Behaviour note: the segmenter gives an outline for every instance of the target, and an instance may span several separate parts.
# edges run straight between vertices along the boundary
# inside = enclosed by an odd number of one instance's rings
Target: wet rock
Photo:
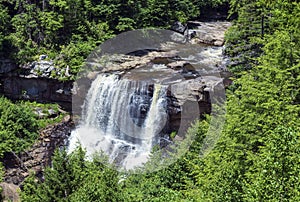
[[[177,70],[183,69],[184,66],[188,64],[190,64],[186,61],[177,61],[167,64],[167,67],[172,69]]]
[[[171,26],[171,30],[175,31],[179,33],[184,34],[185,30],[186,32],[187,26],[183,25],[182,23],[177,21],[178,22],[176,22]]]
[[[154,64],[165,64],[166,65],[174,61],[172,60],[174,59],[167,57],[156,57],[154,58],[150,61]]]
[[[224,39],[225,31],[231,26],[231,22],[205,22],[193,21],[189,21],[187,26],[192,28],[188,30],[190,31],[188,32],[193,32],[195,36],[190,42],[194,44],[203,43],[210,45],[221,46],[224,44]]]
[[[128,53],[125,55],[135,56],[139,56],[139,57],[147,55],[151,52],[156,51],[158,50],[152,49],[142,49],[144,50],[139,50]]]

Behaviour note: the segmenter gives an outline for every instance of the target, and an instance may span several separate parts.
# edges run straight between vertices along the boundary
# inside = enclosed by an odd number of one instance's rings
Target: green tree
[[[262,45],[262,40],[265,34],[270,32],[269,22],[270,14],[270,9],[268,5],[269,4],[261,3],[261,0],[242,1],[230,0],[231,8],[231,15],[237,13],[238,17],[233,25],[226,34],[226,48],[225,53],[231,57],[232,63],[229,67],[236,77],[240,73],[246,70],[246,71],[252,68],[252,66],[257,64],[256,59],[262,53],[261,49]]]
[[[246,201],[299,201],[299,174],[300,160],[299,133],[292,129],[279,126],[270,134],[269,134],[264,147],[262,147],[260,153],[255,160],[254,164],[248,177],[249,181],[247,184],[247,191],[245,197]]]
[[[43,201],[48,202],[59,201],[122,201],[118,183],[119,179],[119,173],[112,167],[108,165],[106,158],[99,156],[95,156],[92,162],[85,161],[85,151],[80,147],[79,147],[69,155],[65,150],[60,151],[56,151],[52,160],[52,166],[47,168],[44,172],[44,181],[42,182],[36,179],[34,175],[26,179],[21,195],[22,201]]]
[[[117,202],[122,201],[122,191],[119,185],[119,174],[115,168],[107,162],[103,156],[95,156],[92,162],[86,162],[86,167],[87,165],[86,172],[87,172],[85,176],[81,181],[82,184],[80,186],[70,197],[70,201],[75,201],[73,202],[80,201],[108,201]]]
[[[0,50],[2,53],[3,49],[3,44],[6,38],[5,36],[8,34],[8,28],[7,26],[10,20],[10,17],[8,13],[8,9],[4,7],[4,6],[0,4]]]
[[[293,28],[300,25],[293,24],[299,20],[294,19],[294,15],[283,15],[289,18],[280,18],[285,21],[284,26],[272,27],[276,31],[269,33],[265,33],[264,38],[261,42],[263,46],[262,50],[264,54],[257,59],[257,65],[253,65],[251,70],[243,71],[240,78],[233,81],[237,87],[234,91],[228,91],[227,96],[227,110],[226,125],[221,138],[216,147],[204,160],[203,172],[199,174],[197,183],[203,193],[202,197],[214,201],[244,201],[246,195],[249,200],[257,201],[256,197],[266,197],[258,194],[255,189],[247,190],[254,184],[247,184],[252,180],[256,183],[261,183],[265,179],[269,182],[265,175],[260,175],[257,170],[249,172],[257,162],[257,158],[265,151],[270,148],[274,132],[278,126],[283,125],[288,128],[290,127],[295,128],[295,132],[299,130],[299,72],[299,31]],[[294,4],[293,11],[289,10],[292,7],[279,7],[282,9],[281,13],[286,13],[286,9],[295,15],[299,5]],[[277,191],[276,179],[273,184],[268,184],[268,190],[272,189]],[[260,182],[248,178],[248,176],[261,176]],[[286,142],[282,147],[289,147],[290,142]],[[291,173],[291,178],[296,177],[295,173]],[[278,136],[283,132],[275,133]],[[252,196],[248,195],[251,191]],[[272,156],[275,164],[276,162]]]
[[[27,148],[35,141],[37,137],[38,123],[36,119],[36,116],[29,107],[23,104],[14,104],[6,98],[0,97],[0,103],[1,101],[0,110],[0,156],[2,157],[5,152],[15,152],[17,153]]]

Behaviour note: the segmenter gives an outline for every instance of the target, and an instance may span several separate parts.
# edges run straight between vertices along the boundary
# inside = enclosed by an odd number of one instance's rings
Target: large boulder
[[[18,186],[11,183],[7,183],[4,182],[0,183],[0,185],[1,189],[2,187],[2,191],[1,196],[3,200],[3,202],[10,202],[8,201],[15,202],[19,202],[19,188]]]

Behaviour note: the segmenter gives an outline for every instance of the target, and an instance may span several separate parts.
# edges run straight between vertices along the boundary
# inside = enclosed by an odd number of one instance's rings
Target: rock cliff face
[[[29,149],[19,154],[11,153],[6,153],[4,157],[1,161],[5,169],[5,174],[4,179],[5,183],[0,184],[4,191],[5,198],[9,198],[13,201],[17,201],[18,195],[17,190],[27,176],[29,176],[30,172],[34,172],[36,176],[43,180],[43,171],[45,167],[51,165],[51,158],[56,148],[66,146],[67,140],[74,126],[70,116],[67,115],[62,122],[57,124],[51,125],[40,131],[40,136],[36,143]]]
[[[0,76],[0,93],[12,99],[16,99],[29,100],[41,102],[46,103],[57,103],[70,111],[72,82],[60,82],[56,80],[52,79],[42,78],[27,78],[16,76],[4,75],[6,76]]]
[[[67,110],[71,112],[71,99],[72,81],[61,82],[56,79],[51,78],[50,73],[55,70],[51,65],[39,62],[30,67],[23,68],[19,68],[12,62],[8,60],[0,60],[0,94],[4,95],[10,99],[19,100],[19,99],[26,100],[36,101],[44,103],[57,103]],[[36,71],[39,67],[41,75],[37,75]],[[48,72],[50,66],[51,71],[49,71]]]

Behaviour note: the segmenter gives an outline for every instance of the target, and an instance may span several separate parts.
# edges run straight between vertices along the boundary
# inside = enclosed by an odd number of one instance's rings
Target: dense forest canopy
[[[176,21],[186,22],[186,20],[198,17],[200,13],[200,8],[206,6],[216,6],[227,1],[223,0],[200,1],[176,0],[149,0],[145,1],[135,0],[128,1],[116,0],[104,0],[100,1],[88,0],[44,0],[40,1],[22,0],[0,0],[0,51],[4,57],[9,57],[19,64],[23,64],[36,59],[42,54],[48,55],[51,59],[55,60],[57,67],[64,68],[69,65],[73,77],[78,72],[84,60],[95,47],[106,40],[121,32],[136,29],[150,27],[160,27],[165,28],[169,27]]]
[[[233,62],[229,68],[234,74],[233,83],[227,90],[227,104],[226,125],[215,148],[202,159],[199,154],[203,139],[209,126],[209,117],[205,120],[197,122],[190,132],[197,136],[189,151],[169,167],[150,173],[119,173],[107,161],[106,157],[102,155],[97,156],[91,161],[84,161],[85,152],[80,147],[69,156],[65,151],[57,151],[53,159],[53,167],[45,169],[45,181],[38,181],[33,174],[23,185],[21,195],[22,201],[185,201],[300,201],[300,129],[300,92],[300,3],[295,0],[281,0],[277,1],[261,0],[230,0],[231,12],[239,15],[227,33],[225,53],[230,56]],[[224,1],[157,1],[153,0],[143,1],[94,1],[86,0],[62,1],[9,1],[1,0],[0,18],[2,50],[6,50],[4,56],[17,59],[20,63],[30,61],[38,54],[46,53],[54,59],[61,57],[57,62],[62,65],[68,64],[72,66],[73,72],[77,71],[85,55],[99,43],[123,31],[145,27],[166,27],[176,20],[184,21],[199,16],[199,7],[208,4],[214,6]],[[150,161],[155,161],[155,155]]]

